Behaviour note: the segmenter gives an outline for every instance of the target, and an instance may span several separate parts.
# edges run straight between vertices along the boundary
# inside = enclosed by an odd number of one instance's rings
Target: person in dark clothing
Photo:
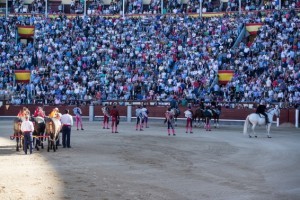
[[[120,117],[119,112],[116,107],[116,104],[114,104],[112,109],[110,111],[110,115],[112,118],[112,125],[111,123],[112,129],[112,133],[118,133],[117,128],[117,127],[119,123]]]
[[[261,102],[257,108],[256,112],[257,114],[261,114],[265,117],[266,125],[269,123],[270,123],[268,117],[266,113],[266,108],[267,110],[265,103],[263,102]]]

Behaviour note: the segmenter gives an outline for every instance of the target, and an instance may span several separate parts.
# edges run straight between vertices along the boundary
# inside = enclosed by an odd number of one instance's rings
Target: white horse
[[[251,114],[249,114],[246,119],[244,124],[244,128],[243,132],[245,136],[246,135],[248,131],[249,123],[253,124],[252,125],[252,132],[254,135],[254,137],[257,137],[255,130],[254,130],[257,125],[265,125],[266,123],[264,116],[261,116],[261,114],[253,113]],[[266,126],[267,136],[269,138],[271,138],[270,133],[270,128],[273,120],[273,116],[276,115],[278,118],[280,114],[280,110],[278,106],[277,106],[274,108],[269,109],[266,113],[268,117],[270,124],[269,122]],[[248,133],[248,134],[250,138],[252,137],[250,133]]]

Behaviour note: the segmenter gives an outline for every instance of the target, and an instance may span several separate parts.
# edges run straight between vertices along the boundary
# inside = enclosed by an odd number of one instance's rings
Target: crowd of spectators
[[[15,104],[28,103],[59,104],[71,104],[77,101],[88,102],[99,102],[109,100],[146,100],[169,101],[174,98],[181,102],[192,102],[196,103],[200,101],[254,102],[263,99],[269,102],[283,102],[292,105],[300,102],[300,69],[300,21],[294,10],[269,12],[264,17],[259,13],[250,13],[243,15],[226,15],[222,17],[202,18],[195,18],[182,14],[174,16],[157,15],[140,18],[106,18],[99,16],[69,18],[62,16],[52,19],[41,16],[0,18],[0,89],[1,93],[13,95],[11,103]],[[264,23],[252,45],[248,47],[246,42],[242,42],[236,47],[232,46],[245,23],[262,22],[263,17]],[[15,29],[18,24],[26,25],[35,24],[35,39],[26,45],[16,41]],[[28,69],[32,70],[31,80],[30,84],[14,83],[13,77],[15,69]],[[226,85],[219,85],[217,81],[219,69],[230,69],[235,71],[233,79]]]
[[[160,0],[130,0],[126,1],[126,5],[124,6],[125,14],[155,14],[178,13],[200,13],[200,0],[163,0],[163,4]],[[121,14],[123,10],[123,0],[111,0],[109,4],[103,2],[103,0],[95,0],[93,1],[87,1],[87,14],[93,15],[104,14]],[[239,0],[230,0],[226,1],[214,0],[202,0],[202,13],[210,12],[233,11],[239,11]],[[275,0],[241,0],[241,9],[244,11],[253,11],[270,10],[279,9],[279,1]],[[45,0],[34,0],[30,6],[24,4],[22,0],[13,0],[12,8],[12,12],[19,13],[30,13],[35,14],[45,12]],[[48,13],[60,14],[65,12],[73,14],[82,14],[84,11],[84,1],[75,0],[71,0],[70,5],[70,9],[62,9],[64,5],[52,5],[59,8],[51,8],[50,3],[48,6]],[[286,9],[291,9],[300,8],[300,0],[286,0],[281,2],[281,8]]]

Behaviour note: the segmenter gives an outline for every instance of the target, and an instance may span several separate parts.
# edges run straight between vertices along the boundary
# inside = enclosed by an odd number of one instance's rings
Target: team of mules
[[[52,148],[54,152],[55,151],[57,150],[58,142],[59,135],[61,127],[61,121],[55,118],[47,118],[47,117],[44,119],[40,117],[31,117],[30,120],[34,123],[33,142],[34,146],[36,150],[39,150],[39,147],[44,148],[44,140],[45,142],[47,138],[48,140],[48,153]],[[16,139],[16,151],[18,151],[23,148],[23,147],[24,143],[23,139],[23,135],[21,131],[21,124],[24,119],[24,118],[15,117],[13,125],[14,135],[10,138],[12,139]],[[24,148],[28,148],[29,147],[24,147]]]
[[[193,114],[193,117],[194,125],[199,127],[203,126],[204,128],[208,128],[209,130],[211,120],[213,120],[213,126],[216,128],[220,127],[219,126],[219,121],[221,113],[221,108],[222,107],[218,106],[209,110],[212,112],[207,112],[207,110],[203,108],[200,107],[195,110]]]
[[[207,114],[204,109],[200,107],[196,109],[193,113],[193,116],[192,116],[195,126],[202,127],[200,126],[206,127],[207,124],[210,124],[210,121],[213,120],[213,124],[215,128],[218,128],[219,126],[219,121],[221,113],[221,107],[219,106],[216,107],[211,109],[211,115]],[[171,111],[173,112],[174,116],[174,125],[177,126],[177,120],[181,112],[178,108],[172,108]]]

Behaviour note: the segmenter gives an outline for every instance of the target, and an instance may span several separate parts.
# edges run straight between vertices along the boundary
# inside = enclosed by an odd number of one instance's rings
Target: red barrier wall
[[[241,120],[245,120],[246,116],[251,113],[255,112],[255,109],[240,109],[236,108],[232,109],[228,108],[222,108],[222,112],[220,118],[222,119]],[[21,105],[4,105],[0,107],[0,116],[16,116],[23,106]],[[281,109],[280,119],[280,123],[290,123],[295,124],[295,109]],[[167,106],[153,106],[149,105],[147,107],[150,113],[149,116],[152,117],[164,117],[164,114],[167,109]],[[94,108],[94,116],[103,116],[101,109],[102,106],[96,105]],[[127,106],[117,106],[121,116],[127,116]],[[72,109],[76,106],[70,106],[64,105],[58,107],[62,114],[65,109],[69,109],[71,114],[73,114]],[[84,116],[89,116],[89,106],[81,106],[82,111]],[[50,106],[46,105],[48,106],[44,106],[45,113],[48,115],[56,106]],[[187,107],[179,107],[181,113],[179,117],[184,119],[184,114],[183,114]],[[36,105],[26,105],[32,114],[36,108]],[[135,110],[137,106],[132,106],[132,116],[135,116]],[[194,111],[197,108],[193,108]]]

